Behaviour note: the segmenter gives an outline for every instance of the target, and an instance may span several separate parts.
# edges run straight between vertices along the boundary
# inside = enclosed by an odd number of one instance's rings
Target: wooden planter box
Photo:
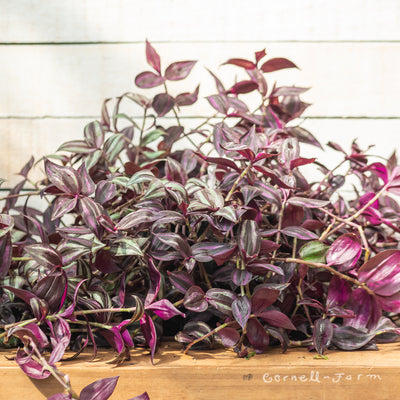
[[[156,365],[152,366],[147,352],[132,349],[132,360],[116,368],[106,362],[113,359],[114,353],[101,349],[96,361],[90,362],[90,354],[82,355],[77,360],[60,363],[60,369],[69,375],[74,389],[79,393],[84,386],[97,379],[119,375],[119,381],[111,400],[127,400],[147,390],[151,400],[214,400],[219,399],[238,400],[249,399],[260,400],[269,398],[275,400],[354,400],[354,396],[362,396],[367,400],[392,400],[398,398],[400,391],[400,343],[379,345],[380,351],[357,351],[353,352],[331,351],[327,352],[328,360],[314,358],[314,353],[310,353],[305,349],[290,349],[283,355],[279,349],[271,349],[265,354],[246,359],[240,359],[231,351],[224,350],[202,351],[193,351],[188,355],[184,355],[177,344],[172,343],[161,345],[155,359]],[[7,360],[4,356],[10,355],[10,351],[0,350],[0,399],[9,400],[34,400],[45,399],[51,395],[63,391],[58,383],[51,377],[45,380],[32,380],[25,376],[14,361]]]

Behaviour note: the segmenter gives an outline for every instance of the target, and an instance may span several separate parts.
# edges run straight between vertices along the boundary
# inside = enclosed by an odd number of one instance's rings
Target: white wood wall
[[[269,77],[283,85],[302,85],[313,88],[303,98],[313,104],[307,111],[304,123],[324,144],[330,139],[347,147],[356,136],[362,146],[375,144],[374,154],[387,157],[395,149],[400,150],[400,109],[398,100],[400,92],[400,0],[288,0],[284,1],[264,0],[0,0],[0,177],[8,180],[4,187],[10,187],[20,179],[15,175],[33,153],[36,158],[54,152],[61,142],[80,138],[85,124],[98,116],[103,99],[134,90],[134,76],[146,68],[144,42],[147,37],[160,54],[164,68],[171,61],[190,59],[199,60],[188,82],[184,81],[176,88],[194,88],[201,81],[201,96],[209,95],[214,89],[213,81],[205,70],[205,65],[230,84],[238,69],[219,65],[231,57],[253,58],[253,52],[266,48],[270,57],[288,57],[302,69],[279,71]],[[186,114],[188,122],[210,109],[204,100]],[[323,161],[334,163],[336,154],[328,151]]]

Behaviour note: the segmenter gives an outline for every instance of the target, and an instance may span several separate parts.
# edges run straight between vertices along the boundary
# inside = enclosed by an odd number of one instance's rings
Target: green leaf
[[[119,240],[114,242],[111,248],[111,251],[114,255],[118,256],[135,255],[139,256],[143,256],[143,253],[141,249],[140,244],[136,239],[127,238],[123,238]]]
[[[309,242],[302,246],[299,252],[300,256],[303,260],[318,263],[326,263],[326,254],[329,248],[330,247],[326,245],[317,240]]]
[[[150,132],[149,132],[145,135],[144,136],[142,140],[142,145],[144,146],[149,144],[153,142],[165,134],[164,130],[156,129]]]

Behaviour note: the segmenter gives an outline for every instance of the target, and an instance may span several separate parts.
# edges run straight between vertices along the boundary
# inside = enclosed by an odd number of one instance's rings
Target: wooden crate
[[[87,354],[80,356],[78,360],[60,363],[60,369],[69,375],[74,388],[78,393],[84,386],[97,379],[119,375],[120,377],[115,391],[111,399],[118,400],[127,400],[147,390],[151,400],[215,400],[219,399],[238,400],[248,399],[299,400],[354,400],[354,396],[362,396],[367,400],[375,400],[396,399],[400,390],[400,344],[379,345],[380,351],[359,351],[349,352],[331,351],[327,352],[328,360],[314,358],[314,353],[310,353],[305,349],[290,349],[283,355],[279,349],[271,349],[265,354],[246,359],[239,359],[232,351],[224,350],[202,351],[193,351],[188,355],[184,355],[177,344],[161,344],[155,359],[156,365],[152,365],[147,351],[132,350],[132,360],[118,367],[113,367],[107,362],[113,359],[113,353],[102,349],[94,362],[88,362],[91,356]],[[0,354],[0,399],[9,400],[25,399],[34,400],[45,399],[51,395],[62,391],[58,383],[52,377],[42,381],[30,379],[23,374],[15,363],[5,358],[11,352],[2,350]]]

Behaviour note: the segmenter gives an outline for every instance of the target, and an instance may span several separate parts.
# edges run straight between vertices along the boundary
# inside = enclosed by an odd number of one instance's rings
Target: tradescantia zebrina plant
[[[322,148],[316,137],[296,123],[308,105],[299,98],[306,88],[267,86],[267,73],[297,66],[285,58],[268,58],[264,50],[256,53],[253,61],[237,58],[226,61],[248,76],[227,88],[213,73],[217,92],[206,97],[212,111],[193,128],[183,125],[180,113],[198,101],[199,87],[173,95],[174,82],[188,77],[196,61],[175,62],[163,69],[157,51],[146,41],[146,58],[151,70],[137,74],[135,82],[141,93],[125,93],[113,102],[105,101],[100,119],[85,126],[83,139],[62,143],[57,154],[44,158],[45,179],[35,184],[35,190],[24,191],[33,159],[19,172],[23,180],[3,198],[4,205],[0,217],[1,297],[0,310],[1,344],[18,347],[15,360],[27,375],[41,380],[53,374],[66,390],[50,399],[107,399],[114,390],[116,378],[97,381],[77,395],[56,364],[67,350],[78,353],[90,345],[95,354],[98,346],[110,345],[117,351],[116,363],[129,359],[129,349],[135,346],[149,347],[152,361],[160,339],[174,337],[186,351],[223,345],[243,357],[268,351],[269,346],[280,345],[284,351],[293,346],[307,346],[321,356],[331,347],[347,350],[376,348],[376,343],[395,340],[400,332],[395,323],[400,307],[400,206],[395,196],[400,194],[400,172],[395,155],[385,162],[377,162],[354,142],[349,152],[333,141],[327,145],[339,156],[338,168],[328,169],[315,159],[300,156],[301,144]],[[301,172],[306,164],[313,164],[322,172],[320,181],[309,181]],[[249,92],[258,93],[259,104],[251,112],[245,101]],[[350,176],[360,183],[343,197],[340,190]],[[141,118],[133,118],[129,106],[141,110]],[[34,197],[42,199],[42,207],[35,208]],[[155,96],[144,95],[149,88]],[[136,399],[148,398],[146,392]]]

